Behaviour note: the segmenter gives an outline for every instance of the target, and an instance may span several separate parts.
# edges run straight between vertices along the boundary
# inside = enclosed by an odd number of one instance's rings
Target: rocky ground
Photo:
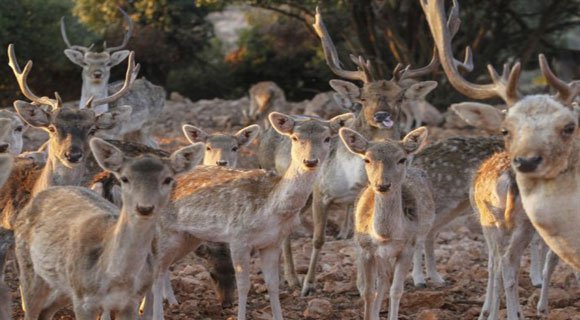
[[[484,240],[474,217],[464,217],[445,229],[438,238],[436,253],[439,271],[448,282],[443,286],[430,285],[426,288],[414,288],[410,276],[407,280],[400,308],[400,319],[476,319],[483,303],[487,278],[487,257]],[[281,287],[281,300],[285,319],[362,319],[362,306],[355,283],[354,251],[352,240],[334,240],[340,215],[336,213],[336,219],[330,223],[317,278],[317,293],[308,297],[300,297],[299,288],[290,288],[284,283]],[[205,128],[228,128],[233,131],[240,128],[241,113],[240,108],[248,103],[247,99],[233,101],[209,100],[193,103],[176,95],[172,95],[172,100],[168,102],[155,131],[156,138],[165,149],[172,150],[186,143],[179,126],[186,122]],[[222,309],[215,296],[209,280],[210,276],[197,257],[191,255],[174,266],[172,281],[180,305],[166,306],[165,319],[235,319],[237,306]],[[553,274],[550,290],[550,313],[548,319],[563,320],[580,319],[580,286],[576,281],[570,268],[560,263]],[[248,319],[271,319],[271,315],[267,291],[259,269],[258,258],[252,260],[252,289],[249,296]],[[539,289],[532,287],[528,274],[529,259],[526,253],[520,275],[520,299],[526,319],[536,319],[535,306],[539,297]],[[306,272],[312,246],[307,227],[294,239],[292,246],[299,275],[303,277]],[[23,319],[14,262],[10,261],[7,267],[6,280],[12,291],[14,319]],[[452,129],[432,129],[434,140],[456,134],[482,134],[476,130],[461,127]],[[252,148],[243,152],[242,167],[255,167],[255,155]],[[30,132],[28,144],[30,148],[39,143],[40,134]],[[69,309],[58,313],[57,319],[74,319]],[[387,299],[382,306],[381,319],[387,319]],[[310,218],[305,215],[304,219],[306,227]]]

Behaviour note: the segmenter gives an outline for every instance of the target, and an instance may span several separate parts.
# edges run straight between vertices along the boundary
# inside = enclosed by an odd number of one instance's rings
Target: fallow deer
[[[578,193],[577,182],[580,177],[580,171],[577,161],[579,156],[578,121],[579,110],[572,103],[580,87],[577,81],[567,84],[556,77],[550,69],[543,54],[539,56],[540,67],[549,84],[558,90],[558,95],[532,95],[521,98],[517,91],[520,68],[519,63],[510,69],[507,65],[501,77],[492,67],[488,67],[492,83],[483,85],[471,83],[464,79],[457,70],[451,47],[449,31],[445,23],[445,10],[443,1],[422,0],[421,4],[425,12],[442,61],[443,68],[451,84],[464,95],[476,99],[500,97],[509,105],[505,116],[490,106],[479,104],[470,104],[472,114],[479,121],[494,125],[500,128],[505,137],[507,154],[504,159],[513,169],[523,209],[533,225],[551,249],[575,268],[580,268],[580,243],[572,230],[580,224],[576,218]],[[517,297],[517,264],[512,263],[508,267],[501,265],[504,281],[504,286],[508,295],[508,318],[516,319],[522,316],[519,311]],[[509,171],[505,166],[491,167],[486,175],[500,177]],[[524,248],[534,232],[528,228],[523,240],[510,239],[514,245]],[[503,260],[509,259],[513,262],[519,260],[520,251]],[[452,12],[459,10],[455,0]],[[487,113],[494,109],[493,117]]]
[[[390,286],[389,311],[389,319],[394,320],[398,319],[398,309],[404,286],[404,281],[412,262],[415,250],[415,243],[429,231],[434,218],[434,204],[431,187],[425,172],[407,165],[411,160],[413,155],[426,144],[427,131],[426,127],[420,127],[406,135],[401,141],[387,140],[383,142],[371,142],[355,131],[347,128],[340,129],[340,138],[348,149],[364,161],[369,184],[361,193],[356,206],[354,239],[357,255],[357,284],[364,301],[364,320],[378,319],[385,290]]]
[[[26,127],[25,126],[21,118],[15,113],[11,111],[7,110],[0,110],[0,153],[9,153],[13,155],[18,155],[22,152],[23,144],[23,134]]]
[[[103,52],[94,52],[92,45],[88,47],[71,44],[66,33],[65,19],[61,17],[61,31],[62,37],[68,48],[63,51],[69,60],[83,68],[82,77],[83,83],[79,108],[83,108],[92,96],[95,100],[92,104],[97,115],[108,111],[111,106],[113,110],[119,106],[130,105],[133,109],[130,119],[126,119],[117,126],[117,135],[103,137],[108,139],[123,137],[127,140],[141,142],[152,147],[157,147],[156,143],[151,137],[153,123],[164,107],[166,94],[164,88],[152,84],[144,79],[135,80],[130,90],[113,105],[113,101],[106,100],[100,100],[114,92],[119,90],[120,84],[109,84],[111,68],[120,63],[130,55],[129,50],[121,50],[127,45],[132,33],[133,23],[130,18],[124,11],[120,9],[128,25],[128,29],[121,45],[114,47],[107,47],[105,42]]]
[[[247,295],[250,287],[249,274],[250,252],[254,249],[260,253],[263,273],[268,290],[274,319],[283,319],[279,299],[279,280],[278,276],[280,245],[289,234],[299,218],[298,213],[306,202],[321,164],[330,152],[331,142],[347,116],[340,116],[327,121],[314,120],[302,122],[284,114],[274,112],[269,115],[272,127],[292,139],[292,162],[282,177],[264,170],[239,170],[215,166],[204,166],[178,178],[169,211],[161,246],[164,256],[161,263],[163,271],[171,264],[186,244],[191,248],[192,239],[229,243],[236,276],[238,291],[238,319],[242,320],[246,318]],[[154,310],[160,310],[160,300],[156,296]],[[160,312],[154,311],[155,320],[162,316]]]
[[[115,206],[95,193],[85,188],[69,186],[49,188],[38,194],[27,206],[17,218],[15,232],[16,252],[20,273],[22,297],[26,312],[26,319],[50,318],[64,299],[60,297],[48,302],[49,294],[56,292],[72,300],[74,312],[77,319],[94,319],[103,310],[117,311],[117,319],[135,319],[138,314],[138,302],[150,288],[157,270],[158,242],[157,225],[164,207],[169,201],[176,174],[187,170],[201,160],[202,150],[201,144],[185,147],[175,152],[168,158],[160,158],[150,154],[131,158],[112,145],[98,138],[90,140],[90,147],[98,163],[106,170],[114,173],[122,183],[123,206],[120,210]]]
[[[91,109],[78,109],[64,108],[57,93],[56,99],[36,96],[28,86],[27,79],[32,66],[32,61],[28,62],[22,71],[16,59],[13,45],[9,45],[8,50],[9,64],[15,75],[20,88],[24,96],[31,100],[33,104],[22,101],[15,101],[14,106],[17,112],[25,122],[34,127],[45,130],[49,136],[46,164],[42,167],[32,161],[20,161],[16,164],[9,182],[0,189],[0,233],[12,233],[14,222],[19,211],[27,204],[30,199],[41,191],[51,186],[68,185],[77,185],[81,183],[86,167],[85,161],[88,156],[88,141],[90,137],[101,130],[106,130],[115,125],[118,118],[122,117],[131,112],[131,107],[126,107],[98,115]],[[131,59],[128,67],[124,90],[104,99],[118,98],[129,87],[134,76],[135,65]],[[0,271],[3,271],[5,254],[11,243],[0,243]],[[12,237],[0,237],[9,241]]]
[[[275,83],[271,81],[263,81],[255,84],[249,89],[250,100],[250,104],[247,110],[242,110],[243,118],[243,123],[248,124],[256,123],[266,128],[270,127],[269,126],[267,115],[272,111],[287,112],[290,110],[283,110],[287,105],[286,97],[283,90]]]
[[[360,104],[361,108],[350,127],[371,141],[381,140],[386,138],[399,139],[400,135],[399,125],[401,114],[401,104],[407,95],[424,96],[434,88],[433,81],[420,82],[416,85],[403,88],[398,83],[401,79],[412,78],[429,73],[438,65],[436,54],[429,65],[415,70],[396,68],[392,80],[374,80],[371,75],[370,62],[361,57],[350,56],[357,67],[358,71],[348,71],[341,67],[336,49],[323,22],[319,11],[317,10],[314,27],[321,40],[327,63],[332,71],[341,78],[362,81],[364,84],[362,88],[353,83],[341,80],[331,80],[329,85],[352,104]],[[358,193],[366,183],[366,178],[363,165],[358,158],[347,150],[342,144],[334,142],[333,151],[322,165],[319,177],[314,185],[312,206],[314,227],[313,246],[308,272],[303,282],[302,295],[306,295],[315,290],[313,285],[320,252],[323,246],[329,206],[334,203],[347,205],[347,217],[351,216],[348,212],[352,211],[352,205]]]

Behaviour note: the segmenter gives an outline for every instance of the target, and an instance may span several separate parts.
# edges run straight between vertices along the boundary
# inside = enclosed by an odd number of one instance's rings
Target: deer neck
[[[82,178],[85,173],[85,165],[84,161],[74,167],[70,168],[66,166],[50,151],[50,147],[48,147],[48,155],[46,163],[40,175],[33,188],[32,193],[33,196],[46,189],[52,186],[80,185]]]
[[[393,127],[389,129],[385,128],[380,128],[369,125],[369,123],[373,119],[366,119],[365,113],[361,111],[355,119],[353,125],[350,127],[361,134],[366,138],[372,141],[382,140],[386,139],[399,140],[400,138],[399,120],[394,118],[394,123]]]
[[[133,216],[123,207],[116,224],[108,233],[108,237],[105,238],[105,242],[102,261],[105,267],[106,273],[114,278],[133,273],[137,273],[150,263],[153,242],[156,234],[155,230],[157,218],[142,219]]]
[[[274,187],[270,195],[269,207],[276,208],[273,212],[277,212],[284,217],[289,218],[295,213],[299,212],[305,204],[311,192],[313,184],[317,176],[318,169],[306,171],[301,164],[292,161],[290,165],[281,178]]]
[[[103,79],[100,83],[94,84],[91,80],[84,78],[83,82],[81,94],[81,98],[79,104],[79,108],[84,108],[88,100],[92,97],[94,97],[94,100],[104,98],[108,96],[108,79]],[[108,111],[109,107],[108,104],[104,104],[100,105],[93,105],[92,107],[96,114],[100,114]]]
[[[401,240],[405,237],[403,208],[402,199],[402,185],[394,186],[388,193],[374,193],[374,210],[372,226],[372,233],[374,237],[382,241]]]

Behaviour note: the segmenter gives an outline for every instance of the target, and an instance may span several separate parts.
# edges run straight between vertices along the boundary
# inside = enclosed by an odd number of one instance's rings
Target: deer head
[[[110,76],[110,72],[111,68],[117,65],[127,58],[130,54],[130,50],[121,50],[127,45],[132,33],[133,24],[126,12],[119,8],[125,19],[128,27],[121,45],[107,48],[105,41],[103,52],[92,52],[93,44],[88,47],[77,45],[71,45],[66,33],[66,29],[64,17],[61,18],[61,35],[68,48],[64,50],[65,55],[69,58],[69,60],[83,68],[82,76],[83,82],[83,94],[81,98],[80,108],[83,108],[89,98],[92,96],[99,98],[107,95],[107,88]],[[94,105],[97,106],[108,104],[108,102],[103,102]]]
[[[45,130],[49,135],[49,153],[58,161],[69,168],[80,164],[88,152],[88,140],[100,130],[106,130],[131,113],[131,106],[120,107],[113,111],[97,115],[89,103],[85,109],[62,108],[62,102],[59,95],[55,92],[55,99],[44,97],[39,97],[28,87],[27,78],[32,66],[32,61],[28,61],[25,67],[22,71],[15,56],[14,47],[11,43],[8,48],[9,64],[13,71],[23,95],[32,101],[32,103],[19,100],[14,102],[14,106],[17,112],[24,121],[31,126]],[[129,87],[134,76],[133,72],[135,67],[133,63],[129,63],[127,74],[124,87]],[[121,97],[126,90],[121,90],[109,97],[105,97],[102,101],[113,101]]]
[[[568,167],[568,159],[574,147],[574,141],[579,135],[578,125],[580,112],[578,106],[572,103],[580,89],[580,81],[565,83],[553,74],[544,56],[539,56],[541,70],[550,85],[557,90],[557,95],[531,95],[522,98],[517,89],[521,66],[517,62],[511,69],[506,63],[501,77],[492,66],[488,66],[491,84],[475,84],[465,80],[456,68],[460,63],[453,56],[451,49],[451,27],[458,28],[460,23],[457,17],[452,27],[445,23],[444,0],[420,0],[440,55],[441,64],[450,82],[458,91],[471,98],[480,99],[498,97],[505,101],[508,107],[507,112],[503,113],[491,106],[479,103],[464,103],[455,105],[451,108],[470,124],[481,126],[488,130],[499,131],[504,135],[507,149],[510,155],[512,167],[520,174],[533,177],[553,178]],[[458,8],[457,0],[454,0],[451,15],[457,16]],[[471,55],[468,47],[467,56]]]
[[[9,153],[14,155],[18,155],[22,152],[23,144],[23,134],[25,129],[25,125],[19,116],[13,112],[6,110],[0,110],[0,153]]]
[[[201,129],[191,125],[185,124],[182,129],[186,137],[190,143],[204,142],[205,146],[204,165],[212,165],[236,167],[239,156],[240,148],[248,145],[259,135],[260,131],[259,125],[251,125],[240,130],[234,134],[209,134]]]
[[[381,79],[373,79],[370,61],[366,60],[362,57],[349,56],[357,67],[357,71],[349,71],[342,68],[336,49],[317,8],[315,19],[314,28],[321,40],[327,64],[336,75],[347,80],[355,80],[364,82],[362,88],[352,82],[341,80],[330,80],[330,86],[344,99],[349,101],[338,103],[342,105],[361,106],[360,111],[356,109],[352,111],[359,113],[359,117],[367,128],[393,130],[395,138],[399,138],[398,124],[401,112],[400,107],[402,102],[409,97],[424,96],[431,90],[425,90],[425,86],[434,88],[432,81],[425,83],[421,82],[417,85],[401,85],[400,81],[428,74],[435,70],[439,64],[436,51],[431,61],[427,66],[412,70],[408,65],[405,69],[399,64],[393,72],[393,78],[389,80]]]

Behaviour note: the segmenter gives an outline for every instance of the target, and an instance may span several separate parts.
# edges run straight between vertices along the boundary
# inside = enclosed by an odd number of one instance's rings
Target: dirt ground
[[[441,233],[437,240],[436,253],[439,271],[446,280],[446,285],[437,287],[429,284],[427,288],[414,288],[409,274],[400,307],[400,319],[476,319],[483,303],[487,278],[487,257],[484,240],[474,217],[460,218]],[[317,292],[309,297],[300,297],[300,288],[290,288],[281,281],[281,302],[285,319],[362,319],[362,306],[355,283],[354,250],[352,240],[334,240],[340,221],[336,219],[330,223],[317,276]],[[173,267],[172,283],[180,304],[165,307],[165,319],[235,319],[237,305],[223,310],[218,303],[209,280],[210,276],[197,257],[191,255]],[[208,129],[228,127],[232,130],[240,128],[238,107],[247,103],[247,99],[233,101],[211,100],[192,103],[178,96],[166,104],[167,110],[159,120],[155,135],[157,139],[165,149],[172,150],[187,142],[181,135],[180,126],[184,121]],[[570,267],[560,264],[554,273],[550,289],[550,313],[548,319],[561,320],[580,319],[580,288]],[[267,291],[259,269],[259,259],[252,260],[252,287],[248,300],[248,319],[271,319],[271,315]],[[535,307],[539,297],[539,289],[532,287],[529,275],[529,256],[526,252],[523,259],[519,288],[520,300],[526,319],[537,319]],[[307,230],[296,236],[292,245],[298,273],[301,277],[305,276],[312,246],[309,234]],[[12,290],[13,314],[15,319],[23,319],[14,262],[8,261],[6,280]],[[255,167],[255,155],[251,149],[243,152],[242,167]],[[457,130],[434,129],[434,133],[441,137],[457,134]],[[75,319],[70,310],[62,310],[55,319]],[[380,319],[387,319],[388,300],[384,301]],[[479,134],[470,129],[465,129],[462,134]],[[29,140],[28,145],[31,149],[38,142]]]

